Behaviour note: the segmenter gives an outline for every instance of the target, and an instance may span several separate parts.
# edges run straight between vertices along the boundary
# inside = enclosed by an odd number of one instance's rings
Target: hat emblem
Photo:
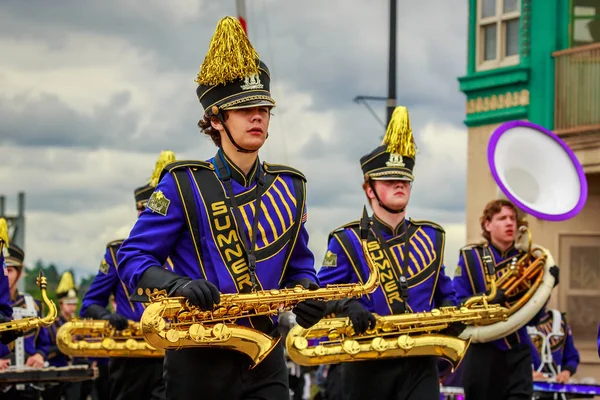
[[[244,80],[244,85],[240,85],[243,90],[259,89],[263,89],[263,84],[261,83],[260,78],[258,74],[252,74],[250,75],[245,77]]]
[[[403,161],[403,157],[399,154],[394,153],[390,153],[390,155],[389,159],[386,163],[386,166],[391,167],[405,167],[405,163]]]

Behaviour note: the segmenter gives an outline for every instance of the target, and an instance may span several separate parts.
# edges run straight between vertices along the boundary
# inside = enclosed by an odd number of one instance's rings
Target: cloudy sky
[[[0,193],[7,195],[8,211],[15,212],[18,191],[26,192],[26,250],[28,264],[38,259],[55,263],[61,268],[75,268],[80,275],[96,272],[107,241],[126,237],[136,217],[132,190],[146,182],[162,149],[172,149],[179,159],[206,159],[213,155],[216,147],[195,128],[202,111],[195,95],[195,78],[218,20],[225,15],[235,15],[235,0],[108,0],[88,2],[61,0],[5,0],[0,3]],[[293,165],[308,176],[308,224],[311,247],[319,264],[325,251],[328,231],[359,216],[364,202],[358,158],[377,146],[385,130],[363,105],[352,102],[356,95],[387,96],[387,79],[389,0],[247,0],[248,34],[258,52],[271,70],[274,96],[278,105],[271,123],[270,136],[261,154],[262,160]],[[452,273],[465,238],[466,127],[462,124],[465,100],[455,79],[466,71],[467,2],[440,0],[398,1],[397,91],[399,103],[408,106],[419,151],[409,217],[437,221],[447,232],[446,264]],[[384,103],[370,102],[383,121]]]

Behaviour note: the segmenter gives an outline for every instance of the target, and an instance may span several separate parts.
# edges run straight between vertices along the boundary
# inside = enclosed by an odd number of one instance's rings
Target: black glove
[[[129,323],[127,318],[122,315],[118,313],[107,313],[109,314],[103,316],[101,319],[106,320],[108,320],[110,324],[111,325],[116,329],[120,331],[125,329],[127,328]]]
[[[306,329],[312,326],[321,320],[325,316],[326,310],[326,303],[323,301],[310,299],[312,300],[306,300],[297,304],[292,311],[296,316],[296,322],[302,327]],[[312,281],[306,278],[302,278],[285,286],[291,288],[295,287],[299,285],[309,290],[314,290],[319,289],[319,285]]]
[[[189,300],[191,304],[197,306],[202,310],[211,310],[213,306],[220,303],[220,293],[217,287],[209,281],[202,279],[198,279],[194,280],[189,280],[175,289],[173,295],[185,297]]]
[[[353,328],[356,334],[360,334],[364,333],[368,329],[373,329],[376,323],[376,319],[374,315],[363,307],[363,305],[356,299],[350,299],[344,303],[341,309],[341,314],[348,316],[352,322]]]
[[[12,331],[7,331],[0,333],[0,343],[6,345],[15,340],[23,335],[23,332],[20,330],[10,330]],[[0,313],[0,323],[10,322],[11,318],[6,317]]]
[[[551,267],[550,267],[549,271],[551,275],[555,278],[555,282],[553,287],[556,287],[559,283],[559,267],[555,265]]]
[[[454,322],[449,324],[449,326],[441,331],[440,330],[440,334],[450,336],[457,337],[466,329],[467,325],[461,322]]]

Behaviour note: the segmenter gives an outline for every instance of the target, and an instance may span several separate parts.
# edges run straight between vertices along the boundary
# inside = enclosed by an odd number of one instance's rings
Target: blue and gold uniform
[[[382,201],[376,185],[376,181],[391,181],[395,191],[400,190],[410,194],[416,150],[406,107],[397,107],[392,116],[382,145],[360,159],[361,166],[365,179],[364,188],[370,187],[375,198],[371,198],[374,213],[368,239],[369,256],[378,265],[380,284],[376,291],[357,300],[330,302],[327,311],[340,316],[349,316],[355,331],[361,333],[376,322],[371,313],[385,316],[404,313],[429,311],[436,307],[457,305],[450,277],[446,276],[443,261],[444,255],[445,233],[442,227],[434,222],[407,220],[405,206],[396,208]],[[406,399],[439,398],[439,383],[435,358],[423,356],[362,361],[342,364],[341,379],[345,399]],[[352,222],[333,231],[329,236],[327,252],[318,275],[321,284],[365,283],[370,275],[361,244],[358,222]],[[390,226],[384,219],[399,221],[396,226]]]
[[[256,139],[254,149],[246,149],[233,137],[248,137],[250,126],[259,126],[255,138],[264,139],[268,131],[269,111],[276,104],[270,94],[270,72],[250,43],[238,19],[227,16],[219,21],[198,77],[197,95],[205,114],[199,125],[220,149],[215,156],[207,161],[181,161],[169,164],[162,173],[159,183],[117,256],[123,280],[136,290],[136,299],[142,301],[152,292],[165,290],[169,296],[182,296],[201,309],[211,309],[220,302],[220,293],[249,293],[254,290],[267,290],[300,285],[312,289],[318,287],[313,254],[307,247],[305,177],[293,168],[259,162],[258,151],[263,142]],[[165,378],[168,399],[191,399],[200,396],[207,399],[289,398],[287,371],[280,342],[255,368],[250,369],[251,361],[245,354],[217,346],[166,350]],[[299,323],[310,326],[323,316],[326,304],[313,300],[299,302],[293,310]],[[277,336],[276,317],[260,316],[235,321],[270,335]],[[239,157],[247,162],[249,168],[241,168],[230,158],[236,152],[245,153]],[[170,256],[175,270],[171,272],[161,268]],[[232,117],[247,127],[231,124]]]
[[[374,215],[370,236],[371,240],[376,240],[376,230],[383,237],[392,253],[382,252],[388,270],[380,271],[382,283],[374,293],[358,299],[368,311],[384,316],[394,314],[395,303],[403,302],[399,287],[396,283],[400,278],[399,273],[400,269],[407,280],[408,292],[407,308],[410,312],[429,311],[433,308],[445,305],[455,305],[455,298],[451,280],[445,273],[443,262],[445,235],[443,228],[433,222],[406,220],[406,230],[410,238],[408,269],[404,260],[405,233],[400,225],[394,229]],[[330,236],[327,252],[318,276],[321,284],[346,283],[364,283],[368,278],[368,268],[363,254],[358,231],[358,220],[333,231]],[[391,282],[386,285],[382,281]]]
[[[540,369],[543,359],[541,352],[543,347],[542,345],[544,338],[548,339],[549,344],[552,355],[554,372],[558,372],[568,370],[572,376],[576,373],[580,360],[580,355],[574,344],[571,329],[565,318],[565,314],[554,310],[543,309],[540,313],[539,322],[535,325],[535,329],[545,337],[543,338],[538,335],[532,335],[532,363],[534,370],[549,373],[553,372],[547,370],[546,366]],[[555,324],[554,318],[561,319],[556,331],[553,328]],[[553,335],[556,333],[560,335]]]
[[[6,221],[4,218],[0,218],[0,266],[2,270],[0,274],[0,322],[8,321],[12,316],[12,308],[10,305],[10,294],[7,269],[4,255],[5,251],[8,252],[9,239],[8,234],[8,229]]]
[[[480,293],[484,293],[488,291],[486,276],[486,267],[483,261],[484,251],[484,246],[487,248],[492,258],[497,278],[499,278],[507,272],[514,259],[519,259],[524,253],[513,246],[503,252],[491,244],[483,243],[479,243],[465,246],[461,249],[458,264],[453,281],[454,287],[458,301],[462,302],[476,294]],[[530,339],[525,326],[512,334],[492,342],[500,350],[505,351],[515,347],[530,346]],[[511,297],[507,299],[509,304],[513,304],[521,298],[523,292],[516,291]]]
[[[6,359],[10,359],[11,365],[21,367],[25,365],[41,368],[41,364],[47,357],[48,350],[52,345],[46,329],[40,328],[35,328],[26,332],[20,337],[6,345],[0,343],[0,358]],[[20,293],[16,292],[11,294],[11,306],[13,310],[13,318],[17,318],[19,315],[23,318],[30,318],[41,317],[45,314],[43,304],[39,301],[34,299],[30,294]],[[17,278],[16,285],[21,276],[24,265],[23,265],[25,255],[24,251],[14,244],[10,245],[5,254],[5,261],[7,268],[14,268],[17,272]],[[11,399],[35,399],[39,398],[39,390],[26,384],[25,388],[14,386],[2,394],[2,398]]]
[[[531,342],[525,325],[517,331],[502,338],[486,343],[472,343],[461,365],[466,399],[487,398],[491,400],[508,398],[523,399],[530,399],[532,395]],[[513,203],[504,199],[498,199],[488,202],[483,211],[481,219],[482,235],[487,240],[477,244],[467,245],[460,250],[459,259],[453,282],[458,300],[461,302],[475,295],[489,292],[487,277],[488,271],[494,271],[496,278],[500,278],[509,271],[511,264],[517,262],[525,253],[516,248],[514,240],[502,248],[495,242],[507,239],[504,233],[510,230],[516,231],[522,222],[518,220],[519,212]],[[527,290],[523,284],[507,297],[501,287],[491,303],[504,305],[510,307],[522,298]],[[555,278],[558,283],[558,268],[554,266],[549,271]]]
[[[117,255],[124,240],[116,240],[107,244],[105,254],[100,263],[99,270],[83,300],[80,315],[84,317],[108,320],[116,329],[125,329],[130,321],[139,322],[145,308],[142,303],[131,300],[132,292],[121,275]],[[162,377],[162,370],[163,358],[123,357],[111,357],[109,361],[108,370],[100,369],[103,373],[108,373],[109,377],[110,399],[150,399],[157,400],[165,398],[165,389]],[[151,184],[147,184],[133,190],[138,213],[144,210],[154,188]],[[157,163],[162,163],[165,157],[174,160],[174,154],[170,152],[162,152]],[[113,314],[106,309],[112,296],[114,296],[115,308]],[[167,267],[172,270],[172,263],[167,259]]]

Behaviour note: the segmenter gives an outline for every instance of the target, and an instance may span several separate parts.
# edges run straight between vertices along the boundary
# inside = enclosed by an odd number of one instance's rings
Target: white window
[[[478,0],[477,19],[477,70],[482,70],[518,64],[519,60],[520,28],[519,30],[520,12],[520,0]]]

